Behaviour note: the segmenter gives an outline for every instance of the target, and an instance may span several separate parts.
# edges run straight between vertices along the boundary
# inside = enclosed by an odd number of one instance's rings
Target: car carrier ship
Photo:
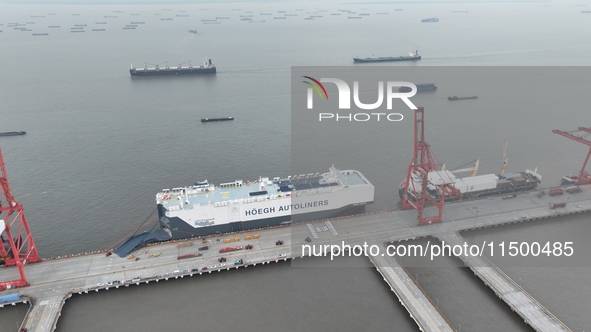
[[[189,61],[189,67],[183,67],[181,63],[178,67],[169,67],[168,64],[164,68],[160,68],[158,64],[153,68],[148,67],[148,65],[146,62],[144,68],[134,68],[131,63],[130,74],[132,77],[143,76],[173,75],[188,74],[216,74],[216,67],[211,60],[206,57],[202,66],[197,67],[193,67]]]
[[[333,165],[326,174],[314,173],[283,178],[276,177],[272,179],[262,177],[253,182],[238,180],[216,186],[207,181],[197,182],[192,186],[161,190],[156,196],[157,208],[161,229],[167,232],[174,239],[178,239],[267,227],[333,217],[348,214],[362,212],[366,204],[374,202],[374,187],[360,172],[353,170],[338,170]]]

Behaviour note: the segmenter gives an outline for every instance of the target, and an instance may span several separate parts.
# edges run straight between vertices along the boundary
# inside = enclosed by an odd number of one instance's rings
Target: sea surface
[[[0,132],[25,130],[28,135],[0,138],[0,143],[13,195],[22,203],[42,258],[109,248],[147,221],[146,231],[155,226],[155,194],[164,188],[184,186],[206,179],[214,183],[326,171],[331,166],[360,170],[376,187],[376,199],[369,211],[398,208],[398,189],[412,157],[412,113],[406,110],[404,121],[391,123],[329,123],[324,127],[292,121],[292,89],[301,81],[292,79],[292,67],[339,66],[354,71],[373,70],[394,76],[416,69],[414,74],[439,84],[439,90],[414,97],[426,112],[426,137],[438,159],[450,169],[480,160],[480,174],[496,173],[501,169],[503,140],[508,140],[509,172],[537,168],[544,177],[543,186],[557,185],[561,176],[578,173],[588,148],[552,133],[552,129],[571,130],[588,125],[591,52],[591,14],[582,14],[591,2],[542,2],[428,3],[249,2],[170,5],[26,5],[0,4]],[[417,331],[417,327],[373,267],[330,268],[331,263],[319,262],[317,268],[292,268],[286,263],[77,297],[66,303],[57,331],[154,330],[231,330],[374,330]],[[409,269],[452,322],[463,331],[527,331],[531,330],[473,274],[450,259],[450,268],[408,261]],[[575,332],[591,327],[588,305],[591,292],[586,279],[591,271],[588,259],[567,267],[521,267],[513,261],[494,258],[496,263]],[[562,240],[575,239],[575,249],[588,252],[589,216],[578,216],[540,223],[503,227],[464,234],[471,241],[501,241],[511,235],[529,243],[559,232]],[[218,66],[216,76],[130,78],[128,67],[200,64],[206,57]],[[353,65],[352,57],[404,55],[417,49],[423,57],[419,62]],[[23,319],[26,306],[0,309],[0,326],[10,326]],[[234,116],[233,122],[201,124],[200,117]],[[448,95],[478,95],[480,99],[449,102]],[[438,17],[438,23],[421,23],[421,18]],[[31,31],[15,30],[9,23],[19,23]],[[83,32],[71,33],[75,25],[84,25]],[[368,86],[367,103],[376,93]],[[240,16],[252,15],[253,22],[243,21]],[[203,24],[220,16],[219,24]],[[134,30],[122,28],[141,21]]]

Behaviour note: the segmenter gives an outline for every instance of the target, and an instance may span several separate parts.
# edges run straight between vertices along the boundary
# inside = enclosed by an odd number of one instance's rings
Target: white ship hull
[[[320,175],[311,175],[281,180],[275,178],[273,182],[262,178],[255,184],[246,185],[238,181],[224,187],[216,187],[208,185],[207,190],[200,190],[199,194],[194,194],[196,188],[177,188],[176,194],[168,195],[164,192],[157,195],[158,210],[162,228],[170,230],[174,239],[275,226],[285,223],[307,221],[333,217],[349,213],[362,212],[363,206],[374,201],[374,186],[358,171],[340,171],[331,168],[331,172]],[[291,184],[291,190],[285,189],[287,183]],[[283,191],[275,190],[281,187]]]

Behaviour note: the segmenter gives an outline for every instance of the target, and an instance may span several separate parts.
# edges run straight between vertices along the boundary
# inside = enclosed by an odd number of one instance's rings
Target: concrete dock
[[[498,297],[507,303],[513,311],[517,312],[524,320],[529,325],[537,331],[570,331],[569,328],[524,290],[514,281],[483,255],[482,257],[467,255],[469,256],[458,256],[474,273],[477,276],[484,281],[486,285],[492,289]],[[451,234],[438,234],[438,238],[452,245],[462,245],[467,241],[457,234],[453,233]]]
[[[396,294],[403,306],[407,309],[418,326],[423,331],[456,331],[449,321],[435,306],[430,300],[417,286],[412,279],[407,273],[393,257],[385,256],[369,256],[374,265],[379,266],[378,270],[385,280]]]
[[[141,283],[156,282],[172,278],[195,277],[201,274],[246,267],[302,257],[302,246],[307,244],[324,245],[373,243],[380,245],[430,236],[444,238],[455,243],[463,240],[453,237],[460,230],[496,226],[509,223],[532,222],[536,220],[591,211],[591,186],[582,186],[584,192],[556,197],[536,197],[537,192],[521,193],[514,198],[503,201],[500,197],[456,202],[446,204],[442,223],[425,226],[416,226],[416,211],[391,211],[331,219],[329,223],[321,221],[207,238],[207,244],[211,247],[200,257],[178,260],[177,256],[197,252],[197,248],[204,245],[201,239],[186,240],[181,242],[158,244],[143,248],[134,253],[139,260],[105,256],[105,253],[78,255],[26,265],[25,270],[30,287],[8,290],[3,293],[19,293],[32,299],[33,305],[23,324],[29,331],[54,331],[64,302],[74,293],[109,290]],[[537,331],[556,331],[569,329],[500,271],[483,261],[465,260],[466,265],[480,267],[472,270]],[[373,262],[423,331],[451,331],[455,330],[439,312],[425,294],[416,287],[393,258],[385,256],[370,257]],[[218,249],[230,246],[244,246],[252,243],[253,249],[220,254]],[[7,280],[18,277],[15,268],[1,268],[0,279]],[[568,200],[566,208],[550,209],[548,204]],[[245,241],[245,235],[259,234],[259,238]],[[240,236],[240,242],[223,243],[224,239],[232,239]],[[223,266],[216,260],[223,255],[227,260]],[[243,264],[234,265],[235,260],[243,259]],[[284,245],[276,245],[276,240],[284,240]],[[308,236],[312,239],[311,243],[304,241]],[[181,246],[190,242],[193,246]],[[426,213],[433,212],[429,207]]]

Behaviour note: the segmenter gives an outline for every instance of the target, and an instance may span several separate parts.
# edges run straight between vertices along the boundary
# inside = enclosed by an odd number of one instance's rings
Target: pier
[[[105,253],[92,253],[46,260],[40,263],[26,265],[26,273],[30,286],[4,291],[3,294],[18,293],[31,299],[32,306],[22,326],[31,331],[54,331],[64,303],[72,294],[115,290],[121,287],[129,287],[141,283],[160,282],[173,278],[197,277],[205,273],[215,273],[222,270],[241,269],[283,260],[298,259],[303,256],[302,245],[340,245],[343,241],[350,246],[363,243],[379,245],[383,248],[384,243],[395,243],[426,237],[434,237],[453,244],[463,244],[465,240],[458,235],[458,231],[523,222],[534,223],[538,220],[575,214],[591,212],[591,185],[585,185],[582,192],[555,197],[537,197],[537,192],[520,193],[514,198],[504,200],[497,196],[487,199],[467,200],[446,204],[442,223],[425,226],[417,226],[416,211],[390,211],[353,216],[233,234],[197,239],[152,245],[141,249],[134,253],[139,260],[123,258],[113,255],[106,257]],[[571,331],[566,326],[493,264],[484,257],[460,258],[489,287],[536,331]],[[393,257],[375,256],[371,260],[422,331],[452,331],[456,330]],[[202,256],[179,260],[177,256],[195,252],[203,245],[209,246]],[[1,268],[0,272],[4,280],[17,277],[18,273],[15,268]],[[247,244],[254,245],[249,251],[245,249],[219,254],[220,248],[240,246],[244,248]],[[564,208],[552,209],[548,205],[560,201],[569,202]],[[223,255],[227,260],[224,267],[216,260]],[[257,239],[244,240],[247,235],[259,235]],[[243,263],[235,266],[234,262],[241,259]],[[275,244],[282,239],[283,245]],[[428,207],[426,213],[435,208]]]
[[[385,256],[368,256],[385,280],[396,294],[402,304],[409,312],[416,323],[422,331],[456,331],[449,321],[417,286],[405,270],[393,257]]]
[[[497,296],[508,304],[512,310],[518,313],[524,320],[529,325],[537,331],[570,331],[570,329],[530,295],[500,269],[485,257],[469,256],[459,256],[462,261],[489,287],[494,291]],[[441,234],[436,237],[452,245],[462,245],[466,242],[459,234]]]

